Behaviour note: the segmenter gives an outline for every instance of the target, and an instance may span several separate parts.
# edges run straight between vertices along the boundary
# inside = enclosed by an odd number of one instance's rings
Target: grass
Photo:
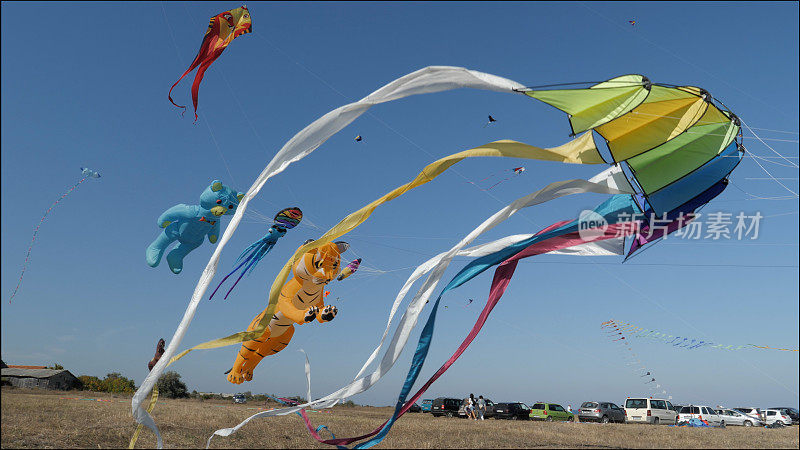
[[[651,448],[798,448],[798,427],[775,429],[732,427],[721,429],[681,428],[632,424],[580,424],[490,420],[478,422],[461,419],[434,418],[427,414],[409,414],[399,420],[381,446],[385,448],[517,448],[554,447]],[[135,426],[130,413],[130,397],[91,392],[13,389],[4,387],[1,392],[2,428],[0,448],[126,448]],[[214,430],[235,425],[264,406],[251,403],[235,405],[231,401],[182,399],[158,401],[154,414],[168,448],[202,448]],[[210,448],[332,448],[318,443],[310,437],[298,416],[291,415],[252,421],[231,437],[215,437]],[[391,415],[392,408],[357,407],[353,408],[337,407],[329,413],[308,413],[314,425],[326,425],[339,437],[347,437],[372,431]],[[136,448],[154,447],[156,442],[153,433],[144,429]]]

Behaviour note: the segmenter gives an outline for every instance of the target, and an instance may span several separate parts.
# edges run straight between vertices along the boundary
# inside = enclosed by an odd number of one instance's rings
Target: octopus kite
[[[286,234],[287,230],[292,229],[301,222],[303,214],[301,210],[296,207],[284,209],[278,212],[274,219],[274,223],[269,229],[266,235],[246,248],[237,259],[237,262],[242,261],[236,268],[223,278],[209,298],[210,300],[225,281],[245,264],[247,265],[223,298],[226,299],[244,275],[249,272],[252,272],[257,264],[266,256],[274,246],[279,238]]]

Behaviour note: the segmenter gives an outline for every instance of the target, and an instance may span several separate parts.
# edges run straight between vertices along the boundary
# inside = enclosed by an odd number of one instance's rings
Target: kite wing
[[[197,121],[197,110],[199,86],[207,69],[223,52],[232,41],[240,35],[252,32],[252,24],[250,15],[246,5],[232,10],[225,11],[211,18],[207,31],[203,39],[199,52],[189,67],[172,86],[169,91],[168,99],[174,106],[186,109],[186,107],[175,103],[171,96],[172,91],[177,84],[191,71],[198,68],[191,90],[195,115]]]

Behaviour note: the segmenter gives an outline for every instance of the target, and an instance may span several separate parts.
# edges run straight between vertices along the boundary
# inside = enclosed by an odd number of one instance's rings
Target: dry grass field
[[[775,429],[732,427],[724,429],[701,429],[619,424],[580,424],[490,420],[477,422],[460,419],[433,418],[427,414],[406,414],[395,426],[381,446],[385,448],[524,448],[547,447],[660,448],[798,448],[798,427]],[[73,391],[65,392],[13,389],[3,387],[2,392],[2,448],[126,448],[135,428],[130,415],[130,398],[99,393]],[[231,402],[188,400],[159,400],[154,413],[168,448],[201,448],[215,429],[234,425],[255,412],[258,406],[252,403],[235,405]],[[229,438],[214,437],[211,448],[305,448],[324,447],[309,436],[299,417],[292,415],[253,421]],[[309,413],[314,425],[326,425],[340,438],[373,430],[391,415],[391,408],[337,408],[330,413]],[[138,448],[155,447],[155,438],[150,431],[144,431],[137,444]]]

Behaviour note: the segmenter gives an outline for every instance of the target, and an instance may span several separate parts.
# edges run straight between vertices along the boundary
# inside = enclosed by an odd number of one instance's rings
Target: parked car
[[[763,426],[763,422],[760,420],[744,414],[738,411],[729,409],[720,409],[716,411],[717,413],[725,423],[727,425],[735,425],[748,427],[753,426]]]
[[[510,403],[500,403],[494,404],[493,415],[495,419],[525,420],[529,420],[529,417],[531,410],[526,404],[518,402],[512,402]]]
[[[774,407],[768,409],[773,409],[781,411],[784,415],[788,415],[792,420],[792,424],[797,424],[800,412],[796,408],[784,407]]]
[[[245,395],[243,394],[235,394],[233,397],[233,402],[236,404],[242,404],[246,403],[247,400]]]
[[[561,405],[541,402],[537,402],[532,405],[529,417],[535,420],[558,421],[565,421],[574,422],[575,415],[565,410]]]
[[[462,402],[462,399],[441,397],[434,399],[431,408],[431,413],[433,417],[438,417],[442,416],[451,417],[456,417]]]
[[[663,399],[641,398],[627,398],[625,404],[625,411],[627,422],[634,422],[656,424],[677,424],[677,420],[678,415],[672,408],[672,404],[668,401]]]
[[[421,413],[422,411],[422,409],[420,405],[416,403],[415,403],[409,408],[408,412],[415,413]]]
[[[736,408],[732,408],[736,411],[740,412],[753,418],[757,420],[763,420],[762,411],[758,408],[744,407],[740,408],[738,407]]]
[[[767,425],[771,425],[776,422],[780,422],[786,426],[791,426],[792,420],[790,416],[783,414],[780,410],[774,409],[767,409],[762,412],[764,416],[764,421]]]
[[[692,419],[698,419],[705,420],[709,425],[718,426],[724,426],[725,424],[724,419],[713,409],[707,406],[697,405],[699,406],[692,405],[688,406],[684,406],[679,412],[678,422],[688,421]]]
[[[495,405],[492,401],[488,399],[483,399],[486,403],[486,409],[484,414],[484,418],[491,418],[494,414],[493,409]],[[458,412],[458,416],[462,418],[467,418],[466,409],[467,399],[465,398],[462,402],[459,408]],[[477,412],[478,408],[477,403],[477,398],[474,406],[477,418]]]
[[[625,412],[622,408],[611,402],[597,402],[589,401],[584,403],[579,407],[578,416],[581,422],[586,422],[593,421],[605,423],[612,422],[616,422],[625,423]]]
[[[432,402],[433,404],[433,399],[423,399],[421,405],[422,413],[427,413],[431,412]]]

